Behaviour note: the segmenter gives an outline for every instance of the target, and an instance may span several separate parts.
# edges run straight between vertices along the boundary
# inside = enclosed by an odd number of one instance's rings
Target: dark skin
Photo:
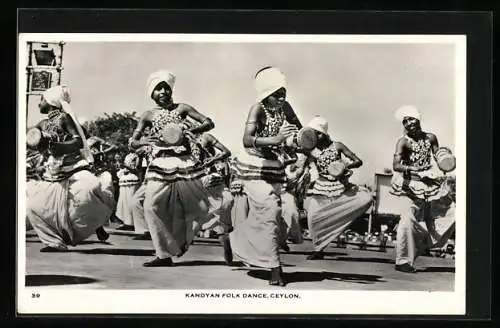
[[[243,139],[244,146],[249,148],[255,146],[260,147],[281,145],[289,135],[303,127],[289,103],[285,101],[286,95],[286,89],[281,88],[263,100],[263,104],[257,103],[251,107],[246,123]],[[290,125],[281,127],[278,135],[269,137],[259,137],[254,140],[255,135],[260,127],[264,126],[266,118],[263,105],[266,105],[272,112],[282,108],[286,121],[292,125]]]
[[[83,148],[83,141],[79,135],[75,124],[71,118],[68,113],[63,113],[61,120],[62,123],[61,128],[71,136],[72,136],[70,140],[58,142],[53,142],[51,150],[55,156],[59,156],[65,154],[76,152]],[[39,105],[40,113],[44,114],[48,114],[53,111],[59,109],[47,103],[43,97]],[[46,120],[43,120],[36,125],[37,128],[43,129]]]
[[[411,138],[417,141],[427,138],[430,140],[431,146],[431,150],[434,157],[439,148],[439,144],[437,138],[434,134],[425,132],[421,129],[419,120],[415,118],[411,117],[405,117],[403,121],[403,125],[406,131],[406,134]],[[393,170],[397,172],[421,172],[429,169],[431,165],[420,166],[406,165],[402,165],[403,155],[411,149],[411,145],[407,138],[402,137],[397,141],[395,154],[393,160]]]
[[[223,160],[229,158],[231,154],[230,150],[226,147],[217,139],[212,135],[208,133],[204,133],[203,135],[198,138],[198,140],[201,146],[211,152],[211,155],[216,155],[211,158],[209,162],[205,163],[205,165],[209,166],[218,161]]]
[[[230,158],[231,154],[230,150],[226,147],[216,138],[212,135],[208,133],[203,133],[198,139],[199,145],[208,151],[212,157],[204,164],[209,167],[216,163],[220,161],[224,161],[229,158]],[[229,183],[230,176],[225,176],[225,182],[227,186]],[[223,171],[227,174],[229,173],[229,168],[226,162],[226,167]]]
[[[362,160],[345,145],[341,142],[337,141],[332,141],[328,135],[316,130],[318,143],[316,147],[320,150],[326,149],[333,143],[338,152],[348,158],[351,162],[346,164],[346,169],[352,169],[361,167],[363,164]]]
[[[101,138],[96,136],[90,138],[94,139],[99,148],[99,153],[100,155],[104,155],[112,152],[118,149],[118,147],[117,146],[107,142]],[[106,147],[108,148],[103,148]]]
[[[184,130],[185,134],[193,136],[196,134],[208,131],[214,128],[214,124],[211,119],[205,116],[189,105],[183,103],[179,103],[176,108],[182,118],[189,117],[199,123],[199,124],[194,127]],[[152,127],[152,121],[154,110],[149,110],[144,112],[140,119],[137,127],[132,136],[131,148],[137,149],[143,146],[158,144],[162,144],[158,138],[148,136],[141,139],[142,136],[145,129]],[[175,105],[172,99],[172,90],[166,82],[160,82],[153,91],[151,97],[162,109],[167,110]]]

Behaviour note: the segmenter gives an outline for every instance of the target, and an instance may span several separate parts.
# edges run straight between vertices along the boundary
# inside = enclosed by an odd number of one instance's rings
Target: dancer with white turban
[[[348,181],[353,169],[358,168],[363,164],[360,158],[341,142],[332,140],[328,133],[328,122],[323,117],[317,116],[309,122],[308,126],[316,131],[318,140],[316,149],[312,151],[309,158],[311,164],[315,169],[318,175],[311,177],[314,183],[307,193],[306,203],[308,220],[308,226],[314,247],[313,253],[306,258],[310,260],[319,260],[324,258],[323,250],[343,232],[347,227],[364,213],[371,205],[371,193],[367,190],[352,184]]]
[[[208,200],[200,179],[205,173],[205,168],[200,160],[200,149],[193,140],[195,135],[212,129],[214,125],[210,118],[203,115],[191,106],[183,103],[175,103],[172,98],[175,77],[171,72],[163,70],[151,74],[147,83],[147,97],[151,99],[156,103],[157,107],[144,113],[141,117],[137,127],[130,140],[130,145],[134,150],[147,145],[152,145],[152,160],[145,175],[145,184],[144,215],[155,250],[155,258],[144,263],[146,267],[167,266],[173,266],[172,256],[179,257],[186,252],[193,241],[193,221],[202,220],[207,217],[208,209]],[[198,123],[195,127],[187,128],[184,122],[188,117]],[[146,126],[150,126],[150,136],[144,140],[140,138]]]
[[[420,124],[422,116],[416,107],[410,105],[406,105],[399,108],[394,115],[403,126],[405,133],[397,142],[393,162],[392,194],[397,196],[397,202],[401,216],[397,230],[396,256],[395,269],[402,272],[413,273],[417,271],[414,266],[415,258],[427,252],[430,247],[442,247],[454,230],[454,220],[450,220],[450,215],[443,215],[451,205],[450,198],[450,189],[445,176],[438,166],[433,164],[431,160],[435,156],[439,149],[438,139],[434,134],[423,131]],[[446,224],[436,225],[438,218],[445,218]]]
[[[42,248],[43,252],[63,251],[67,250],[67,245],[76,245],[93,234],[98,230],[105,233],[104,238],[108,235],[101,229],[113,211],[108,205],[107,195],[102,192],[100,182],[89,170],[93,159],[87,144],[87,140],[81,127],[73,114],[70,104],[70,97],[68,88],[63,86],[57,86],[46,90],[43,94],[39,106],[41,114],[47,114],[48,118],[38,123],[32,131],[36,134],[41,132],[42,140],[35,149],[45,155],[43,164],[45,168],[41,181],[28,185],[27,196],[27,216],[38,236],[46,247]]]
[[[249,265],[271,269],[269,284],[282,286],[286,285],[283,275],[279,253],[280,240],[279,223],[281,216],[281,200],[282,186],[285,181],[285,164],[283,158],[279,153],[283,151],[286,138],[297,132],[302,127],[290,104],[286,100],[286,79],[282,72],[274,67],[266,67],[257,72],[255,79],[255,85],[257,93],[257,103],[251,107],[246,123],[243,140],[245,150],[238,154],[234,162],[235,179],[241,184],[242,192],[237,193],[235,201],[235,208],[241,209],[235,211],[234,230],[230,235],[230,245],[235,256]]]

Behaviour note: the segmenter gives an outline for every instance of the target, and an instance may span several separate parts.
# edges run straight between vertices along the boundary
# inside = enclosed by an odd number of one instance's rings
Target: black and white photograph
[[[378,314],[465,314],[465,217],[466,35],[400,35],[120,34],[19,34],[18,87],[19,106],[18,145],[18,234],[18,312],[25,313],[151,313]]]

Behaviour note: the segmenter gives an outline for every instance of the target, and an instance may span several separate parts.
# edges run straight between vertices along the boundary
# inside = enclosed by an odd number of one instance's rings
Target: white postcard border
[[[21,314],[82,314],[86,313],[155,314],[183,313],[214,314],[425,314],[431,315],[444,314],[465,314],[465,270],[466,166],[466,35],[268,35],[214,34],[35,34],[19,34],[18,53],[18,168],[17,267],[17,312]],[[25,155],[26,101],[25,97],[26,79],[26,41],[57,42],[61,40],[69,42],[253,42],[352,43],[451,43],[456,45],[455,59],[456,131],[456,154],[457,162],[456,175],[457,179],[456,194],[456,267],[454,292],[376,291],[301,290],[118,290],[39,287],[25,287],[25,272],[26,252],[24,219],[26,215],[25,200],[26,196]],[[220,294],[212,297],[187,297],[186,293]],[[253,298],[243,297],[243,293],[254,294],[265,294],[268,298]],[[232,294],[240,294],[238,298],[229,297]],[[38,293],[41,297],[32,297]]]

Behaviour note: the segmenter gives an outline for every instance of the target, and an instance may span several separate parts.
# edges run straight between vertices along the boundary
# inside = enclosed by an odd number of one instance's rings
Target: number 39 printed
[[[38,293],[32,293],[31,296],[31,298],[40,298],[40,294]]]

